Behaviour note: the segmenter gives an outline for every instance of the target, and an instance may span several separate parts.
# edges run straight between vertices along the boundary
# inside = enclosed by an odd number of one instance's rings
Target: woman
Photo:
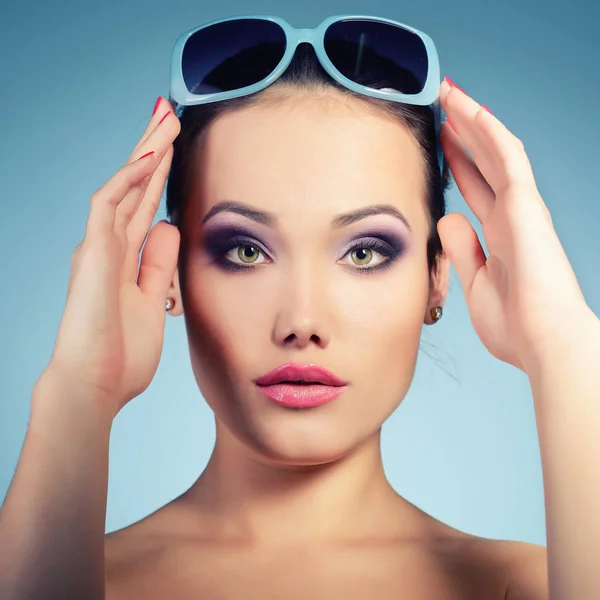
[[[174,51],[172,101],[186,105],[178,117],[172,104],[159,98],[147,129],[126,165],[93,195],[84,239],[74,252],[67,302],[51,361],[38,380],[31,398],[31,418],[19,465],[2,510],[0,574],[7,598],[419,598],[578,599],[599,597],[600,580],[591,563],[600,543],[600,526],[590,500],[600,485],[600,459],[589,451],[600,430],[599,386],[600,324],[584,300],[537,189],[522,145],[494,116],[446,79],[438,89],[435,50],[424,34],[381,19],[330,19],[315,32],[295,32],[278,20],[236,18],[181,37]],[[385,478],[379,446],[380,427],[406,394],[413,376],[422,324],[433,325],[441,316],[452,261],[460,278],[476,332],[492,355],[524,371],[531,379],[540,435],[547,509],[548,555],[542,546],[473,537],[439,522],[397,494]],[[216,445],[206,468],[188,492],[141,521],[104,538],[109,431],[116,413],[149,386],[161,356],[165,312],[185,316],[194,373],[201,391],[216,415]],[[440,162],[439,142],[465,200],[482,222],[490,254],[487,258],[466,217],[444,214],[443,192],[448,183],[448,164]],[[171,222],[152,223],[168,175],[167,207]],[[384,59],[380,51],[385,44],[407,60]],[[439,132],[439,100],[449,118]],[[425,99],[434,79],[435,95]]]

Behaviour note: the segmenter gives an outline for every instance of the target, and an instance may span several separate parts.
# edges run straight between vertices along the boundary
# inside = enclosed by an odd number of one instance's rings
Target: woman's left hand
[[[497,118],[458,88],[445,82],[441,83],[440,96],[441,105],[452,124],[445,122],[441,134],[442,147],[459,190],[481,224],[489,255],[487,259],[476,233],[466,217],[460,213],[450,213],[438,222],[438,231],[445,251],[460,278],[472,322],[478,336],[492,355],[527,372],[527,365],[542,358],[549,347],[576,339],[576,335],[583,334],[592,314],[584,298],[574,273],[555,231],[550,214],[537,188],[531,166],[522,143]]]

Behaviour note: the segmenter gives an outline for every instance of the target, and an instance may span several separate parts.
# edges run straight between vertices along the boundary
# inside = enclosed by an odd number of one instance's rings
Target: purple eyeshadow
[[[235,247],[247,245],[256,247],[266,255],[272,257],[273,255],[268,246],[263,242],[258,234],[253,232],[252,227],[246,227],[236,224],[229,223],[223,224],[214,224],[207,225],[203,237],[204,248],[213,263],[224,270],[235,272],[253,270],[253,265],[243,265],[237,264],[226,258],[227,253]]]
[[[408,243],[403,235],[395,231],[391,228],[371,228],[373,229],[364,230],[354,235],[343,247],[344,255],[349,249],[359,247],[361,243],[369,242],[368,247],[372,247],[373,241],[377,241],[383,249],[387,248],[388,252],[382,252],[391,258],[395,258],[399,254],[403,252],[407,247]]]
[[[250,225],[228,222],[206,224],[203,236],[203,245],[212,262],[223,269],[231,271],[247,271],[256,268],[251,265],[241,265],[233,262],[226,257],[229,251],[239,246],[254,246],[270,259],[275,258],[274,252],[263,240],[264,232],[260,233],[263,228],[255,228]],[[352,251],[361,248],[370,248],[388,259],[373,267],[356,269],[364,273],[373,272],[390,267],[394,264],[396,258],[405,252],[408,245],[407,236],[392,226],[387,227],[379,225],[369,227],[355,233],[340,247],[339,255],[336,260],[340,259]]]
[[[221,252],[225,248],[228,250],[232,248],[232,241],[236,239],[237,245],[240,245],[240,239],[245,240],[241,243],[254,244],[271,254],[271,250],[269,249],[268,245],[263,242],[258,232],[253,232],[251,228],[238,225],[229,224],[225,225],[216,225],[207,227],[203,236],[206,249],[212,252]]]

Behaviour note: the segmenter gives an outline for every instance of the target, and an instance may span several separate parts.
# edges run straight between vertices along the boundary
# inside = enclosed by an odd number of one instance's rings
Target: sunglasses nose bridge
[[[295,36],[296,44],[305,43],[310,43],[314,45],[315,42],[319,36],[317,29],[297,29],[295,32]]]

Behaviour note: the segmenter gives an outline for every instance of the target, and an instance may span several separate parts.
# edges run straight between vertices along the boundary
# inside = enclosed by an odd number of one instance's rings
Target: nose
[[[289,270],[282,281],[280,301],[280,309],[277,315],[273,333],[274,341],[279,346],[301,349],[311,345],[324,348],[329,345],[332,335],[332,325],[327,298],[327,289],[328,285],[325,277],[314,274],[306,267],[301,272]]]

